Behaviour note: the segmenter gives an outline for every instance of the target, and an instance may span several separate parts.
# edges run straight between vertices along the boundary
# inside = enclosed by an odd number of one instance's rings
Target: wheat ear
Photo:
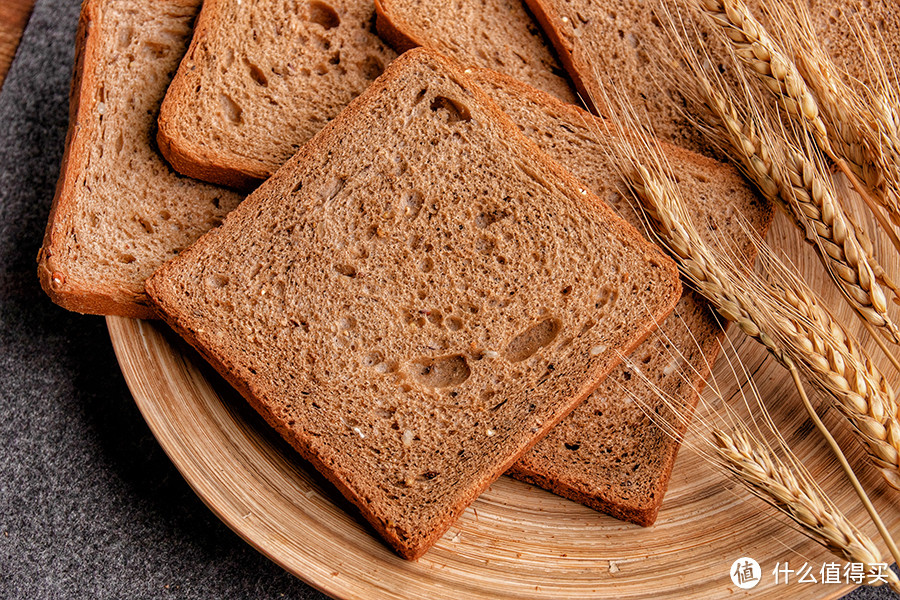
[[[695,0],[695,5],[717,26],[722,29],[733,45],[735,54],[752,73],[758,75],[768,89],[779,98],[788,112],[802,121],[824,153],[833,155],[826,125],[820,115],[820,110],[815,97],[793,62],[752,14],[748,7],[740,0]]]
[[[869,107],[853,86],[849,85],[820,42],[811,20],[807,2],[794,0],[771,0],[764,5],[782,40],[791,50],[796,64],[808,86],[815,94],[823,121],[826,125],[832,146],[838,152],[828,155],[846,175],[865,202],[896,250],[900,251],[900,237],[885,216],[884,211],[895,224],[900,223],[900,210],[895,193],[885,178],[885,167],[890,166],[884,160],[884,153],[875,139],[880,131],[873,109]],[[863,84],[857,81],[857,87],[866,88]]]
[[[813,539],[844,560],[864,564],[867,574],[885,574],[891,588],[900,593],[900,579],[890,570],[882,571],[881,555],[871,539],[857,531],[843,514],[824,500],[819,491],[805,478],[800,478],[767,448],[756,442],[745,429],[739,428],[729,433],[717,429],[712,432],[715,445],[723,464],[762,497],[770,499],[775,506],[785,513]]]
[[[761,315],[759,294],[746,292],[747,276],[739,274],[737,270],[725,268],[702,240],[693,225],[673,183],[666,177],[650,171],[641,162],[635,162],[635,171],[629,178],[630,183],[650,215],[657,221],[661,239],[675,256],[683,273],[712,304],[722,316],[737,323],[744,332],[762,343],[790,372],[810,417],[831,448],[850,482],[887,545],[894,559],[900,563],[900,551],[858,480],[840,448],[811,405],[800,380],[796,363],[805,360],[815,360],[816,355],[787,352],[794,347],[783,348],[776,340],[785,336],[768,331],[766,325],[780,325],[782,321],[766,322]],[[857,412],[861,423],[868,426],[870,422],[867,415]],[[888,483],[894,486],[900,478],[886,476]],[[855,421],[856,432],[863,433]],[[825,391],[832,391],[826,384]],[[863,442],[870,440],[864,435]],[[882,455],[875,455],[880,461]]]
[[[880,31],[863,23],[861,15],[845,19],[855,33],[861,60],[867,67],[870,82],[861,86],[864,97],[863,102],[871,119],[867,122],[870,126],[866,131],[869,150],[874,157],[880,174],[885,180],[884,208],[889,212],[893,222],[900,226],[900,141],[900,94],[897,89],[898,75]]]
[[[816,249],[830,276],[859,315],[888,336],[893,343],[900,344],[900,330],[888,314],[886,297],[875,274],[875,268],[882,274],[884,270],[876,264],[857,239],[855,230],[843,210],[830,177],[821,161],[810,160],[803,151],[783,136],[772,132],[768,125],[774,118],[750,113],[754,101],[748,89],[745,103],[739,104],[719,85],[717,89],[706,74],[693,64],[699,92],[705,104],[721,124],[720,135],[733,150],[733,154],[747,174],[765,196],[783,207]],[[900,293],[889,277],[882,278],[896,296]]]
[[[777,429],[748,373],[744,370],[749,385],[740,387],[739,392],[751,416],[749,420],[740,418],[724,400],[710,370],[710,381],[706,388],[718,396],[721,407],[714,409],[701,397],[708,414],[695,415],[694,420],[699,429],[698,441],[688,443],[698,454],[731,474],[753,494],[788,517],[801,532],[844,560],[863,564],[872,581],[881,574],[892,588],[900,592],[900,581],[892,572],[885,572],[880,552],[870,538],[856,528],[817,485],[793,453]],[[679,402],[654,384],[628,356],[622,359],[660,399],[683,427],[689,424],[690,419]],[[631,394],[651,420],[668,434],[680,440],[681,430],[638,397]],[[769,437],[752,416],[753,408],[746,397],[748,388],[762,416],[763,423],[786,456],[786,461],[781,460],[765,440]],[[726,352],[726,357],[736,378],[738,374]],[[752,423],[759,437],[751,433],[747,422]],[[622,387],[623,393],[629,393],[630,389]]]

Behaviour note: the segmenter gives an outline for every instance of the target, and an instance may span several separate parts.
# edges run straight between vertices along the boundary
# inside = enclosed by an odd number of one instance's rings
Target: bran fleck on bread
[[[70,122],[61,172],[42,248],[38,257],[38,272],[43,288],[56,303],[68,309],[85,313],[147,318],[155,316],[144,291],[144,280],[159,266],[217,224],[242,199],[236,193],[183,178],[168,167],[154,147],[156,113],[170,79],[186,47],[200,0],[162,0],[152,3],[135,0],[88,0],[83,6],[76,42],[77,50],[70,100]]]
[[[651,386],[625,366],[618,366],[595,392],[520,459],[507,473],[619,518],[643,525],[651,525],[657,517],[680,444],[647,416],[641,404],[670,422],[674,431],[683,433],[686,427],[658,398]],[[470,77],[489,92],[490,97],[510,116],[524,134],[635,227],[642,227],[642,219],[627,195],[622,195],[613,155],[614,127],[574,106],[565,104],[545,93],[491,70],[474,70]],[[707,305],[696,293],[686,290],[675,310],[660,326],[660,333],[643,342],[631,355],[648,379],[673,401],[680,403],[688,414],[693,411],[724,332]],[[773,216],[773,206],[756,195],[735,169],[677,147],[665,145],[666,155],[679,172],[679,185],[709,242],[716,242],[711,233],[738,242],[749,267],[755,258],[756,248],[744,234],[739,218],[764,235]]]
[[[455,59],[465,66],[487,68],[504,73],[545,91],[567,102],[577,102],[577,98],[561,66],[533,18],[520,0],[484,0],[480,2],[459,2],[451,0],[375,0],[378,32],[400,52],[418,46],[427,46]]]
[[[373,81],[396,55],[374,32],[375,10],[371,0],[311,0],[307,2],[206,0],[199,16],[193,40],[165,98],[159,117],[159,145],[164,155],[180,173],[215,183],[242,188],[251,187],[268,177]]]
[[[249,197],[223,224],[152,276],[147,290],[171,326],[195,346],[305,458],[329,478],[403,557],[416,559],[444,533],[469,503],[590,392],[618,361],[618,351],[629,352],[669,314],[680,296],[680,279],[672,261],[538,150],[452,61],[423,48],[400,56],[376,82]]]

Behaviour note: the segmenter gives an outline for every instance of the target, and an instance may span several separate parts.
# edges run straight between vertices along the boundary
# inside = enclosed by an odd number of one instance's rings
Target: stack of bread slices
[[[564,55],[561,65],[533,16],[519,0],[466,3],[430,0],[295,0],[193,0],[88,0],[83,4],[65,158],[39,261],[39,278],[50,297],[63,307],[84,313],[163,319],[198,350],[299,453],[335,485],[399,554],[412,560],[426,551],[489,484],[505,472],[633,523],[651,525],[657,516],[679,444],[648,420],[639,405],[657,406],[652,384],[691,410],[719,345],[721,330],[700,298],[682,289],[674,262],[642,235],[642,221],[626,198],[611,149],[621,132],[579,107],[566,70],[588,91],[577,62]],[[755,255],[740,223],[765,231],[773,214],[733,169],[673,144],[664,147],[698,218],[741,244],[748,267]],[[619,364],[631,352],[649,383]]]

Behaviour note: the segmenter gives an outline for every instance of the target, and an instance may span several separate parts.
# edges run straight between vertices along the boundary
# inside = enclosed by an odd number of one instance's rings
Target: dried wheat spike
[[[829,396],[852,424],[876,466],[890,485],[900,490],[900,424],[894,392],[887,380],[853,338],[821,305],[810,290],[778,261],[764,243],[760,241],[760,258],[767,263],[767,271],[776,281],[771,284],[751,275],[741,275],[721,252],[713,252],[699,236],[673,184],[665,177],[652,172],[638,161],[629,180],[649,217],[656,222],[655,230],[676,259],[682,272],[699,292],[708,299],[723,317],[738,324],[742,331],[762,343],[777,360],[789,368],[797,365],[807,374],[814,385]]]
[[[767,88],[781,100],[784,107],[792,115],[800,119],[813,136],[822,151],[831,157],[834,153],[830,145],[826,126],[819,113],[819,107],[815,97],[800,74],[796,66],[753,15],[747,6],[740,0],[696,0],[697,4],[712,23],[721,28],[732,43],[737,57],[750,71],[759,76]]]
[[[900,330],[887,313],[887,300],[875,274],[884,272],[880,265],[872,266],[870,256],[857,239],[855,229],[846,217],[830,178],[820,162],[814,162],[785,139],[764,129],[763,118],[756,118],[739,109],[736,101],[715,87],[704,74],[696,71],[698,89],[706,104],[723,126],[726,141],[747,174],[767,198],[782,205],[807,238],[816,248],[829,274],[853,308],[867,321],[879,329],[895,343],[900,344]],[[889,277],[882,277],[896,296],[900,294]]]
[[[876,575],[886,573],[878,565],[883,564],[881,553],[869,537],[857,530],[842,513],[823,497],[818,489],[803,475],[799,476],[767,448],[757,442],[741,427],[728,434],[720,430],[712,430],[714,445],[723,466],[733,473],[756,494],[786,514],[811,538],[845,561],[863,564],[866,572],[872,578]],[[894,573],[888,569],[886,577],[892,589],[900,591],[900,581]]]
[[[878,165],[879,159],[868,140],[873,126],[873,116],[854,87],[848,83],[820,42],[810,16],[808,3],[804,0],[771,0],[765,4],[765,10],[769,14],[781,41],[790,49],[796,65],[810,89],[814,92],[832,144],[856,176],[877,199],[881,199],[887,191],[882,171]]]
[[[762,312],[763,319],[783,321],[775,329],[779,345],[794,358],[814,383],[834,399],[838,408],[849,420],[864,443],[872,460],[889,484],[900,490],[900,423],[896,398],[893,388],[865,351],[847,331],[821,304],[810,289],[796,279],[782,278],[782,294]]]

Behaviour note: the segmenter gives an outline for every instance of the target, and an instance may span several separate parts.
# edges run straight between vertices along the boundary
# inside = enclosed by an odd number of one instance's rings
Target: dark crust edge
[[[639,498],[623,500],[605,496],[602,491],[594,493],[585,490],[585,484],[572,478],[551,478],[545,473],[517,462],[506,474],[516,479],[532,484],[620,519],[644,526],[649,526],[655,523],[662,504],[677,454],[681,444],[673,441],[669,446],[668,456],[661,465],[659,477],[651,489],[656,493],[652,501]],[[677,162],[689,162],[702,169],[715,169],[722,172],[723,180],[731,179],[741,182],[756,199],[760,218],[758,222],[752,223],[761,237],[765,237],[774,217],[775,209],[773,205],[762,198],[749,186],[734,167],[667,142],[660,141],[660,148]],[[603,119],[589,114],[579,107],[563,102],[544,91],[501,73],[487,69],[481,68],[475,70],[475,80],[482,78],[493,81],[497,85],[512,88],[520,95],[530,96],[536,103],[550,104],[560,111],[567,111],[575,117],[595,123],[597,131],[612,132],[617,128]],[[691,383],[694,391],[686,401],[690,417],[693,413],[709,374],[710,367],[715,361],[721,348],[719,341],[724,339],[725,329],[711,338],[700,349],[705,359]],[[751,269],[756,257],[757,251],[752,246],[747,248],[747,267]],[[683,435],[686,430],[686,425],[679,433]]]
[[[64,264],[58,264],[55,256],[65,244],[66,230],[65,223],[78,202],[76,180],[85,167],[90,132],[78,120],[83,101],[87,105],[96,86],[96,71],[102,52],[98,30],[104,0],[86,0],[82,7],[75,42],[75,59],[69,97],[69,122],[60,172],[42,244],[37,256],[37,274],[42,288],[54,303],[68,310],[81,313],[139,318],[155,318],[156,314],[145,294],[70,276]]]
[[[192,85],[193,56],[199,44],[203,42],[216,21],[216,11],[222,4],[222,0],[205,0],[197,17],[191,42],[164,97],[158,118],[157,144],[162,155],[177,172],[193,178],[242,191],[250,191],[273,173],[259,161],[241,157],[227,151],[212,151],[194,142],[190,135],[183,134],[177,108],[190,96],[189,91]]]
[[[560,33],[562,29],[558,26],[558,16],[541,0],[523,0],[534,16],[556,50],[558,57],[576,87],[581,99],[590,110],[596,114],[600,114],[603,112],[598,99],[593,98],[588,87],[587,76],[582,77],[582,71],[576,61],[572,44]]]
[[[614,356],[601,363],[572,396],[559,404],[557,415],[547,421],[533,439],[507,460],[468,485],[470,491],[449,507],[444,521],[430,524],[433,528],[415,539],[403,540],[384,523],[379,520],[336,470],[315,454],[308,441],[282,425],[272,413],[260,400],[261,393],[252,389],[242,376],[246,375],[238,366],[207,350],[201,337],[190,327],[190,316],[180,317],[177,305],[169,302],[166,283],[167,273],[213,242],[224,228],[219,228],[206,234],[183,253],[162,267],[148,279],[146,285],[149,296],[159,309],[162,317],[173,329],[200,352],[248,401],[299,453],[336,486],[399,555],[410,560],[418,559],[450,528],[464,509],[509,468],[543,436],[591,393],[620,361]],[[575,191],[579,188],[577,181],[561,167],[543,154],[533,142],[524,137],[513,123],[463,71],[455,62],[429,49],[419,48],[401,55],[369,89],[356,99],[297,153],[283,168],[289,170],[307,157],[323,153],[334,135],[332,131],[365,112],[368,99],[387,87],[388,83],[404,75],[401,70],[405,63],[422,59],[437,62],[457,81],[466,82],[480,104],[508,134],[508,138],[522,145],[523,149],[565,183],[572,197],[593,204],[621,239],[631,238],[636,253],[642,249],[649,255],[655,255],[660,267],[659,288],[671,290],[666,298],[661,292],[656,313],[643,322],[622,350],[627,354],[644,341],[673,310],[681,295],[681,282],[675,263],[591,193],[582,196]],[[243,202],[227,219],[254,209],[257,203],[252,197]],[[277,174],[259,189],[260,197],[281,178]]]
[[[411,49],[424,45],[415,39],[408,33],[412,28],[405,22],[398,18],[392,9],[391,0],[374,0],[376,15],[376,28],[379,35],[391,46],[399,53],[403,53]]]

